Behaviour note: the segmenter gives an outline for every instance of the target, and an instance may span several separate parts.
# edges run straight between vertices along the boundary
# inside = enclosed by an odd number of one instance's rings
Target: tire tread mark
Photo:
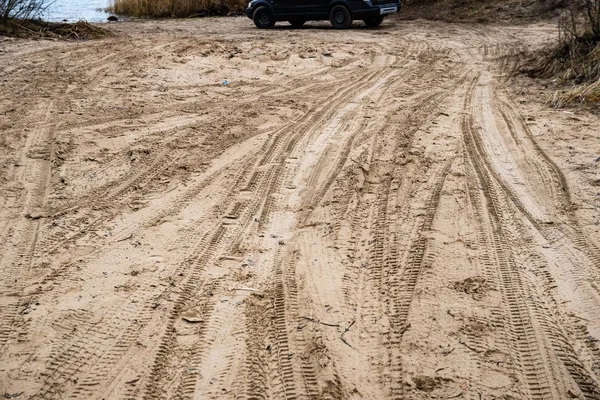
[[[565,348],[565,342],[558,339],[564,336],[556,331],[539,311],[534,309],[533,315],[525,301],[527,292],[519,274],[511,273],[511,267],[514,263],[507,237],[505,217],[501,202],[500,193],[504,194],[521,213],[528,218],[535,228],[539,226],[514,194],[497,175],[490,166],[479,137],[473,128],[474,122],[471,110],[471,103],[478,78],[474,78],[465,98],[465,109],[461,123],[464,135],[463,139],[471,162],[476,171],[479,180],[485,189],[483,192],[493,228],[491,236],[498,267],[501,290],[510,322],[510,328],[513,345],[522,374],[522,378],[532,398],[546,398],[552,396],[551,382],[544,369],[537,366],[537,361],[546,360],[539,347],[538,335],[542,334],[552,347],[563,364],[586,398],[596,398],[600,392],[597,385],[580,363],[574,363],[577,357],[570,344]]]

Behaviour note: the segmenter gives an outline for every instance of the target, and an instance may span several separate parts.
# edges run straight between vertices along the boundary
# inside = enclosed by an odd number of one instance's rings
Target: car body
[[[383,20],[384,16],[398,12],[401,7],[401,0],[251,0],[245,12],[249,19],[253,19],[258,28],[270,28],[278,21],[288,21],[294,26],[299,26],[310,20],[330,20],[335,28],[346,28],[350,26],[353,20],[363,20],[369,26],[378,26]]]

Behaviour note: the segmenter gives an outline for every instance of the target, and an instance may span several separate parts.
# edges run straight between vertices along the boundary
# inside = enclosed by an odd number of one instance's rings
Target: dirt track
[[[598,117],[550,109],[543,104],[547,91],[511,74],[525,45],[554,38],[552,26],[500,27],[438,24],[427,22],[386,22],[381,29],[336,31],[317,23],[307,29],[259,31],[245,18],[115,24],[116,37],[90,42],[0,41],[0,394],[39,399],[161,399],[165,398],[234,399],[539,399],[600,398],[600,191]]]

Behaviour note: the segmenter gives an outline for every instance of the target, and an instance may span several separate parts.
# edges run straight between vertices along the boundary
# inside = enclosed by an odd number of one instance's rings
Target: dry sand
[[[324,22],[293,30],[283,24],[270,31],[257,30],[246,17],[116,24],[110,27],[117,36],[88,42],[1,40],[0,49],[0,395],[21,399],[503,399],[600,399],[600,142],[597,115],[552,109],[544,104],[549,91],[512,73],[525,49],[556,38],[553,26],[501,27],[387,20],[381,28],[334,31]]]

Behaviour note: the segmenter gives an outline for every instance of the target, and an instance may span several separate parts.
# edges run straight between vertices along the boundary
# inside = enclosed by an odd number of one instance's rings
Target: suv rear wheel
[[[374,27],[378,26],[383,22],[384,18],[384,16],[380,16],[373,18],[365,19],[364,22],[368,27]]]
[[[269,9],[265,6],[260,6],[254,11],[253,16],[253,20],[255,24],[258,28],[265,29],[273,27],[275,24],[275,19]]]
[[[303,26],[306,22],[305,20],[289,20],[291,21],[287,21],[294,27],[299,27]]]
[[[330,15],[330,21],[332,25],[335,29],[344,29],[349,27],[352,23],[352,18],[349,11],[345,6],[341,5],[337,5],[332,8]]]

